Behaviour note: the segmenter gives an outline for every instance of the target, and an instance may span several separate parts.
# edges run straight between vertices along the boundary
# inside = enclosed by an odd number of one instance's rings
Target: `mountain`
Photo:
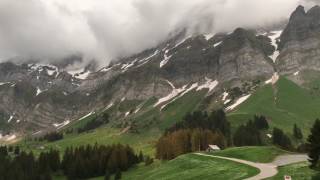
[[[27,133],[38,133],[61,128],[85,116],[100,112],[108,112],[111,116],[111,126],[131,129],[134,125],[139,129],[157,127],[162,130],[179,120],[188,112],[196,109],[209,110],[223,107],[226,111],[231,112],[240,104],[251,97],[258,90],[268,84],[274,85],[279,78],[279,75],[292,80],[305,88],[315,88],[318,72],[320,20],[319,22],[320,9],[317,5],[307,12],[300,5],[291,16],[287,25],[284,30],[275,30],[264,32],[239,28],[230,33],[208,34],[203,34],[189,36],[182,32],[155,47],[146,50],[130,57],[124,58],[101,69],[94,71],[94,65],[73,70],[68,69],[68,64],[61,64],[49,65],[33,63],[20,64],[8,62],[0,63],[0,129],[2,134],[10,134],[23,135]],[[311,76],[315,78],[312,82],[304,80]]]
[[[319,71],[320,63],[319,65],[320,51],[319,47],[320,43],[320,7],[316,6],[312,8],[306,12],[302,6],[299,6],[293,13],[287,26],[282,33],[280,38],[279,49],[281,52],[279,58],[277,62],[277,67],[281,75],[287,75],[297,73],[301,71]]]

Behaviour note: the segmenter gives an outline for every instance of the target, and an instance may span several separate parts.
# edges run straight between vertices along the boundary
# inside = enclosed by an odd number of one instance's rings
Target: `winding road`
[[[245,179],[248,180],[258,180],[267,178],[275,176],[278,172],[277,167],[286,165],[299,162],[306,161],[308,159],[307,155],[295,154],[297,155],[283,155],[279,156],[271,163],[257,163],[249,161],[233,158],[226,157],[220,156],[216,156],[207,154],[199,153],[194,153],[201,156],[204,156],[216,158],[228,160],[248,165],[256,168],[260,170],[260,173],[255,176]]]

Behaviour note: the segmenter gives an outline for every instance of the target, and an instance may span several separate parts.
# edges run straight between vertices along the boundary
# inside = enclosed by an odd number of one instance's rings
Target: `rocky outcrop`
[[[305,13],[304,7],[300,6],[292,13],[289,22],[287,26],[281,35],[279,44],[280,54],[279,58],[277,62],[277,67],[281,75],[285,75],[292,74],[299,71],[306,70],[313,70],[320,71],[320,6],[315,6]]]

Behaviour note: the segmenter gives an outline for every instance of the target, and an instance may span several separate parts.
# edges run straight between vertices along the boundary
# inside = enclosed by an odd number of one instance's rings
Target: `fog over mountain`
[[[108,64],[110,60],[133,54],[156,45],[167,38],[171,34],[186,28],[188,33],[205,33],[228,32],[238,27],[243,27],[247,28],[268,25],[286,19],[290,13],[296,8],[299,3],[309,7],[320,2],[316,0],[218,0],[143,0],[116,0],[110,1],[88,0],[7,0],[0,0],[0,61],[15,57],[36,58],[46,62],[55,61],[66,56],[78,53],[82,54],[88,59],[94,58],[102,65]]]

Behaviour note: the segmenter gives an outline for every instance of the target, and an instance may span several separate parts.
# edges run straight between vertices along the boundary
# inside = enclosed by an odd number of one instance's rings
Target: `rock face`
[[[11,63],[0,63],[0,115],[2,127],[10,127],[16,129],[36,131],[45,128],[54,128],[54,124],[75,119],[93,110],[102,109],[112,103],[120,102],[124,99],[129,100],[144,101],[152,97],[161,98],[169,94],[175,88],[187,87],[194,83],[202,84],[210,79],[219,83],[222,88],[224,83],[234,87],[243,82],[259,79],[265,80],[270,78],[275,71],[271,60],[268,56],[275,50],[266,36],[257,36],[254,32],[239,28],[229,35],[218,35],[211,38],[201,35],[184,38],[181,34],[158,46],[113,64],[98,71],[89,73],[85,78],[81,78],[73,72],[68,72],[56,66],[51,65],[25,64],[19,65]],[[10,122],[6,122],[12,116]]]
[[[312,8],[306,13],[302,6],[299,6],[293,13],[291,16],[288,24],[281,36],[279,46],[280,51],[280,55],[277,63],[277,67],[281,75],[285,75],[292,74],[299,71],[306,70],[313,70],[320,71],[320,7],[316,6]]]

